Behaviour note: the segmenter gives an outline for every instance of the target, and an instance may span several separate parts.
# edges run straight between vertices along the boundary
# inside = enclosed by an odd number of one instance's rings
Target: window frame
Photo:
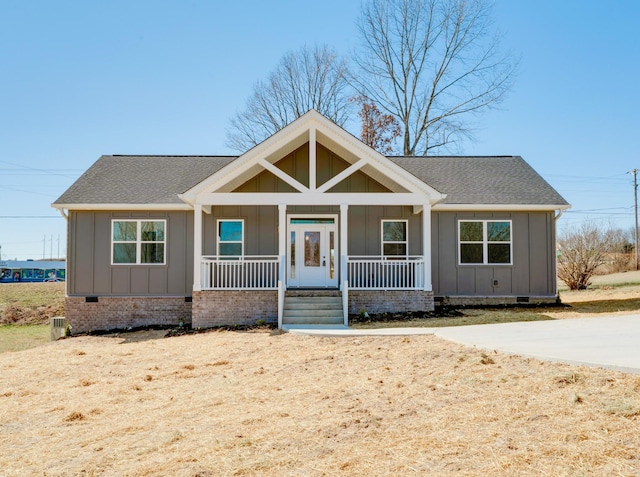
[[[457,242],[458,266],[513,266],[513,224],[512,219],[458,219],[457,238]],[[465,241],[461,240],[461,231],[462,223],[470,223],[468,222],[482,223],[482,241]],[[509,223],[509,241],[488,241],[488,223]],[[506,244],[509,243],[509,262],[489,262],[489,244]],[[462,262],[462,244],[482,244],[482,262]]]
[[[381,236],[381,254],[380,254],[383,259],[401,259],[399,258],[407,259],[409,255],[409,232],[408,228],[409,222],[407,219],[381,219],[380,238]],[[397,223],[401,222],[405,224],[405,241],[389,241],[384,239],[384,223]],[[385,244],[405,244],[405,254],[401,255],[386,255],[384,252]]]
[[[241,218],[226,218],[222,219],[216,219],[216,252],[218,259],[242,259],[245,255],[245,219]],[[241,231],[242,237],[240,241],[230,241],[228,240],[222,241],[220,235],[220,225],[224,222],[240,222],[242,227]],[[241,251],[240,255],[221,255],[221,244],[235,244],[240,243],[241,247]]]
[[[163,266],[167,264],[167,219],[155,218],[143,218],[139,219],[119,218],[115,218],[111,220],[111,233],[110,237],[111,251],[111,266],[130,266],[134,265],[147,266]],[[135,243],[136,247],[136,262],[114,262],[114,245],[119,243]],[[136,223],[136,240],[114,240],[114,228],[116,222],[125,222]],[[142,262],[142,244],[150,244],[148,243],[163,244],[163,262]],[[163,240],[156,240],[150,241],[146,240],[142,240],[142,222],[163,222]]]

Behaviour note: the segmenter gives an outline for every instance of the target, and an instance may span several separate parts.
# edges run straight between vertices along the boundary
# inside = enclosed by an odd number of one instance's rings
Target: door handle
[[[326,259],[327,258],[323,257],[322,264],[323,267],[327,266],[326,265]]]

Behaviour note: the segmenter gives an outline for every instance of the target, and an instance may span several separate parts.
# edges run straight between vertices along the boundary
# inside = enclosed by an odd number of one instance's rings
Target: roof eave
[[[167,204],[130,204],[116,203],[84,204],[61,204],[55,203],[50,205],[55,209],[62,210],[133,210],[138,211],[142,210],[163,211],[177,211],[194,210],[191,205],[184,203],[179,204],[175,203]]]
[[[437,203],[432,208],[433,211],[512,211],[547,211],[566,210],[572,207],[570,204],[459,204]]]

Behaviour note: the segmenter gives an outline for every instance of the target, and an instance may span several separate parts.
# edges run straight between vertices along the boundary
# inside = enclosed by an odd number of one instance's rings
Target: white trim
[[[513,223],[511,219],[467,219],[461,218],[457,220],[457,264],[464,267],[471,266],[513,266]],[[460,228],[463,223],[476,222],[482,224],[482,235],[483,262],[462,262],[461,257],[461,244],[477,244],[481,241],[461,241],[460,234]],[[488,223],[500,223],[503,222],[509,223],[509,241],[489,241],[487,227]],[[489,255],[488,250],[488,244],[505,244],[509,243],[509,262],[488,262]]]
[[[432,206],[433,212],[444,211],[511,211],[547,211],[566,210],[572,207],[569,205],[552,205],[554,204],[540,205],[514,204],[443,204],[439,203]]]
[[[167,253],[168,249],[167,244],[167,219],[157,218],[112,218],[110,231],[111,261],[111,266],[163,266],[167,264]],[[114,245],[117,243],[135,243],[136,249],[136,262],[114,262]],[[114,241],[114,224],[117,222],[131,222],[136,224],[136,240],[124,240]],[[149,241],[142,240],[142,222],[163,222],[163,240],[157,240]],[[142,256],[142,244],[149,244],[151,243],[163,245],[163,262],[141,262]]]
[[[339,204],[362,205],[406,205],[423,204],[430,199],[423,194],[407,193],[324,193],[312,192],[310,193],[209,193],[200,194],[198,202],[220,205],[276,205],[283,203],[290,205],[335,205]]]
[[[273,174],[291,186],[295,189],[301,192],[308,192],[310,188],[308,188],[294,178],[275,166],[264,159],[260,159],[257,163]]]
[[[368,163],[362,159],[351,165],[348,168],[336,175],[332,178],[323,184],[321,187],[317,188],[317,192],[325,193],[330,189],[348,177],[359,170]]]
[[[265,161],[272,164],[308,141],[312,149],[319,138],[321,143],[327,142],[326,146],[352,164],[365,158],[365,165],[373,170],[365,173],[375,179],[376,177],[385,178],[414,194],[423,198],[414,204],[434,203],[443,199],[445,195],[436,190],[387,158],[371,148],[316,111],[311,110],[252,149],[227,165],[180,196],[185,202],[192,203],[196,201],[205,204],[212,203],[210,193],[221,190],[227,190],[242,178],[242,182],[258,174],[265,166]],[[316,173],[314,165],[315,157],[314,151],[310,151],[310,181],[309,188],[312,192],[312,199],[316,197],[313,192],[317,186],[315,177]],[[312,200],[305,203],[315,205]],[[361,195],[354,193],[350,195]]]
[[[340,264],[339,260],[340,254],[340,223],[338,214],[308,213],[293,213],[286,215],[286,233],[285,242],[286,246],[285,263],[285,278],[286,288],[294,288],[298,286],[291,283],[292,282],[298,283],[299,279],[299,274],[296,270],[296,277],[292,279],[291,274],[291,232],[293,227],[300,227],[318,225],[322,225],[326,226],[333,225],[333,232],[339,236],[334,238],[334,246],[337,252],[334,258],[334,270],[335,278],[331,279],[327,271],[326,281],[335,281],[335,284],[332,283],[328,288],[339,287],[340,279]],[[291,224],[291,220],[300,219],[332,219],[334,224]],[[330,258],[327,259],[330,265]],[[329,267],[325,268],[328,272]],[[327,243],[327,248],[330,246]]]
[[[241,258],[245,256],[245,222],[244,218],[236,218],[226,217],[222,218],[216,219],[216,255],[225,259]],[[229,240],[222,241],[220,238],[220,224],[224,222],[240,222],[242,230],[241,231],[242,236],[240,241],[227,241]],[[240,243],[241,247],[241,251],[239,255],[225,255],[221,254],[220,245],[224,243],[225,244],[235,244]]]
[[[422,251],[424,263],[424,270],[423,291],[432,291],[432,275],[431,250],[432,246],[431,237],[431,209],[429,205],[425,204],[422,210],[423,217],[422,220],[422,236],[423,240]]]
[[[202,236],[203,232],[203,228],[202,205],[197,202],[194,206],[194,224],[193,228],[194,232],[193,239],[193,262],[194,266],[193,271],[193,291],[202,291],[202,258],[203,252],[202,248],[203,238]]]
[[[409,252],[409,224],[407,219],[402,219],[384,218],[380,220],[380,233],[381,243],[380,256],[385,257],[389,257],[392,259],[400,257],[408,258]],[[384,241],[384,222],[405,222],[405,240],[401,241]],[[384,252],[384,247],[385,243],[394,244],[405,244],[405,255],[386,255]]]
[[[79,210],[93,210],[100,211],[104,210],[113,211],[129,210],[142,211],[186,211],[193,210],[193,205],[184,203],[178,204],[122,204],[118,203],[108,204],[100,203],[102,204],[52,204],[52,207],[56,209]]]

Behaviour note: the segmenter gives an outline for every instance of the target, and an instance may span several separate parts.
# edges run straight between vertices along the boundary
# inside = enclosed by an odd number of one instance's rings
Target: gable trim
[[[419,202],[435,204],[446,196],[433,188],[347,132],[313,109],[306,113],[232,162],[190,189],[180,196],[183,201],[192,204],[196,202],[206,204],[212,199],[208,194],[228,193],[240,183],[239,178],[243,182],[252,178],[264,170],[269,171],[308,197],[310,205],[315,203],[310,197],[317,197],[365,166],[371,171],[362,171],[374,180],[389,180],[380,183],[388,188],[384,182],[396,184],[396,189],[401,188],[405,190],[400,193],[419,194],[424,198]],[[316,143],[318,139],[329,149],[337,153],[352,165],[317,188],[316,181]],[[309,142],[309,187],[305,186],[295,179],[277,168],[274,163],[306,142]],[[359,193],[351,193],[352,197]],[[327,203],[326,199],[319,203]]]

